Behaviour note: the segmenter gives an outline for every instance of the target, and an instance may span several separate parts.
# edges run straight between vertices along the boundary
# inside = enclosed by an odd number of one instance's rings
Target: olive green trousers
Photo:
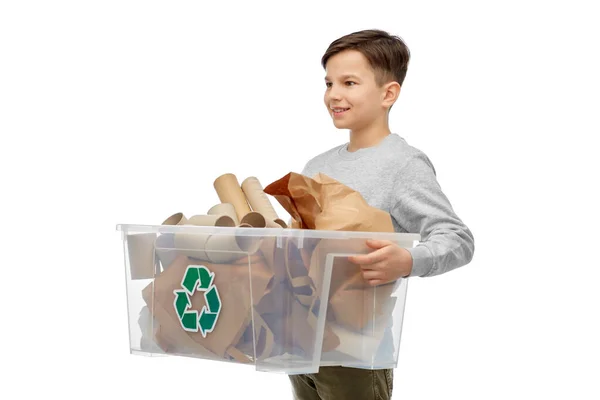
[[[393,385],[393,369],[370,370],[335,366],[333,367],[320,367],[319,372],[314,374],[289,375],[293,390],[295,400],[391,400]]]

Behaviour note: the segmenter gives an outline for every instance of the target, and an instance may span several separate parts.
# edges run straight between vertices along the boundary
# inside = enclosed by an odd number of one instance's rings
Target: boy
[[[309,178],[321,172],[358,191],[370,205],[389,212],[396,232],[420,233],[422,242],[415,248],[404,249],[389,241],[367,241],[372,253],[348,258],[351,262],[361,265],[364,279],[374,286],[407,277],[430,277],[444,273],[469,263],[474,255],[474,238],[471,232],[455,213],[436,180],[436,172],[429,158],[421,151],[408,144],[405,139],[390,131],[388,124],[388,114],[398,96],[407,71],[410,55],[407,47],[400,38],[379,30],[365,30],[346,35],[332,42],[322,58],[322,65],[326,72],[324,102],[336,128],[349,130],[349,142],[329,150],[311,159],[301,173]],[[289,375],[295,398],[301,400],[362,400],[391,399],[393,384],[393,370],[365,370],[338,366],[334,367],[321,367],[318,374]]]

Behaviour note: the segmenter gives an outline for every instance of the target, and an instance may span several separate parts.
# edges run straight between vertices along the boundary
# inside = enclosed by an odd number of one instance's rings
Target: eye
[[[325,85],[326,83],[326,87],[331,87],[332,83],[330,82],[326,82]]]
[[[346,81],[346,83],[345,81],[346,85],[351,86],[355,85],[357,83],[353,81]]]

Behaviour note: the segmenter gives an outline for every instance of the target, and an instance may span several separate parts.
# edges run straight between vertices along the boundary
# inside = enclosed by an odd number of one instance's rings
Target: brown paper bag
[[[267,186],[264,192],[275,197],[295,221],[293,225],[299,228],[323,230],[377,232],[394,232],[391,217],[387,212],[370,206],[359,193],[322,173],[316,175],[314,179],[292,172]],[[357,330],[363,329],[366,325],[379,315],[383,307],[390,299],[395,284],[390,284],[372,287],[364,281],[360,267],[342,258],[337,258],[334,264],[328,310],[328,315],[339,323]],[[296,268],[296,288],[313,286],[312,292],[318,292],[317,284],[321,281],[317,278],[322,271],[317,270],[324,267],[326,255],[330,253],[364,253],[368,251],[363,239],[358,243],[339,240],[322,240],[312,252],[310,264],[303,273],[297,271],[301,268]],[[302,302],[310,301],[312,294],[308,292]]]
[[[304,248],[298,249],[294,242],[294,238],[279,237],[281,238],[267,236],[262,238],[259,246],[260,252],[263,256],[265,261],[279,280],[283,280],[288,279],[294,288],[298,288],[309,283],[306,279],[301,277],[306,275],[306,271],[310,263],[311,254],[318,243],[319,239],[304,240]],[[276,243],[280,241],[280,248]],[[292,248],[292,254],[289,253]]]
[[[389,304],[395,300],[391,295],[395,288],[394,282],[372,287],[363,279],[361,267],[347,260],[346,256],[334,257],[332,268],[328,312],[329,319],[334,320],[341,325],[356,330],[361,330],[370,324],[374,324],[379,317],[385,317],[385,311],[389,309]],[[323,239],[313,253],[308,273],[312,280],[318,283],[323,282],[318,276],[322,273],[321,269],[325,266],[327,254],[339,253],[343,254],[354,253],[365,253],[369,251],[364,239],[331,240]],[[315,288],[318,292],[321,287]]]
[[[304,229],[377,232],[394,232],[391,217],[388,212],[369,206],[360,193],[321,173],[317,174],[314,179],[292,172],[267,186],[264,192],[275,197],[291,216]]]
[[[312,309],[301,304],[293,294],[285,281],[276,281],[273,288],[261,299],[255,310],[267,324],[273,334],[275,343],[280,347],[280,353],[299,354],[295,349],[300,349],[305,356],[312,354],[314,347],[315,331],[317,318]],[[339,339],[327,325],[326,325],[323,340],[323,351],[329,351],[335,349],[339,344]]]
[[[310,253],[316,246],[318,240],[305,240],[303,249],[298,249],[294,238],[277,237],[264,237],[260,249],[266,264],[270,266],[275,278],[273,287],[268,289],[256,308],[256,312],[260,314],[272,330],[276,344],[281,347],[279,351],[298,354],[292,350],[298,347],[305,354],[310,354],[313,350],[313,341],[318,312],[318,299],[314,294],[314,287],[305,273],[310,263]],[[332,350],[339,344],[339,340],[333,331],[326,326],[323,341],[323,348],[327,351]]]
[[[203,357],[205,353],[200,350],[205,348],[208,352],[206,358],[213,354],[221,358],[234,358],[241,362],[250,362],[248,358],[243,359],[235,347],[251,320],[251,312],[252,308],[250,290],[248,265],[252,262],[252,289],[256,303],[261,298],[273,276],[271,272],[264,262],[260,262],[260,257],[243,257],[235,263],[225,264],[212,264],[195,260],[181,255],[150,284],[142,292],[143,298],[152,313],[159,323],[161,336],[155,339],[161,346],[167,348],[184,348],[198,349]],[[214,274],[213,282],[217,289],[220,300],[220,311],[213,330],[204,337],[201,331],[191,332],[183,330],[175,305],[176,298],[175,291],[181,289],[186,270],[189,265],[203,265]],[[203,293],[196,291],[191,297],[191,310],[201,311],[206,304]]]

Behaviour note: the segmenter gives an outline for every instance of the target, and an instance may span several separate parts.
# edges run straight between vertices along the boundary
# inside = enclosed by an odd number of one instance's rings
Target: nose
[[[341,99],[341,95],[339,90],[337,89],[336,85],[331,85],[326,92],[326,98],[330,100],[339,100]]]

